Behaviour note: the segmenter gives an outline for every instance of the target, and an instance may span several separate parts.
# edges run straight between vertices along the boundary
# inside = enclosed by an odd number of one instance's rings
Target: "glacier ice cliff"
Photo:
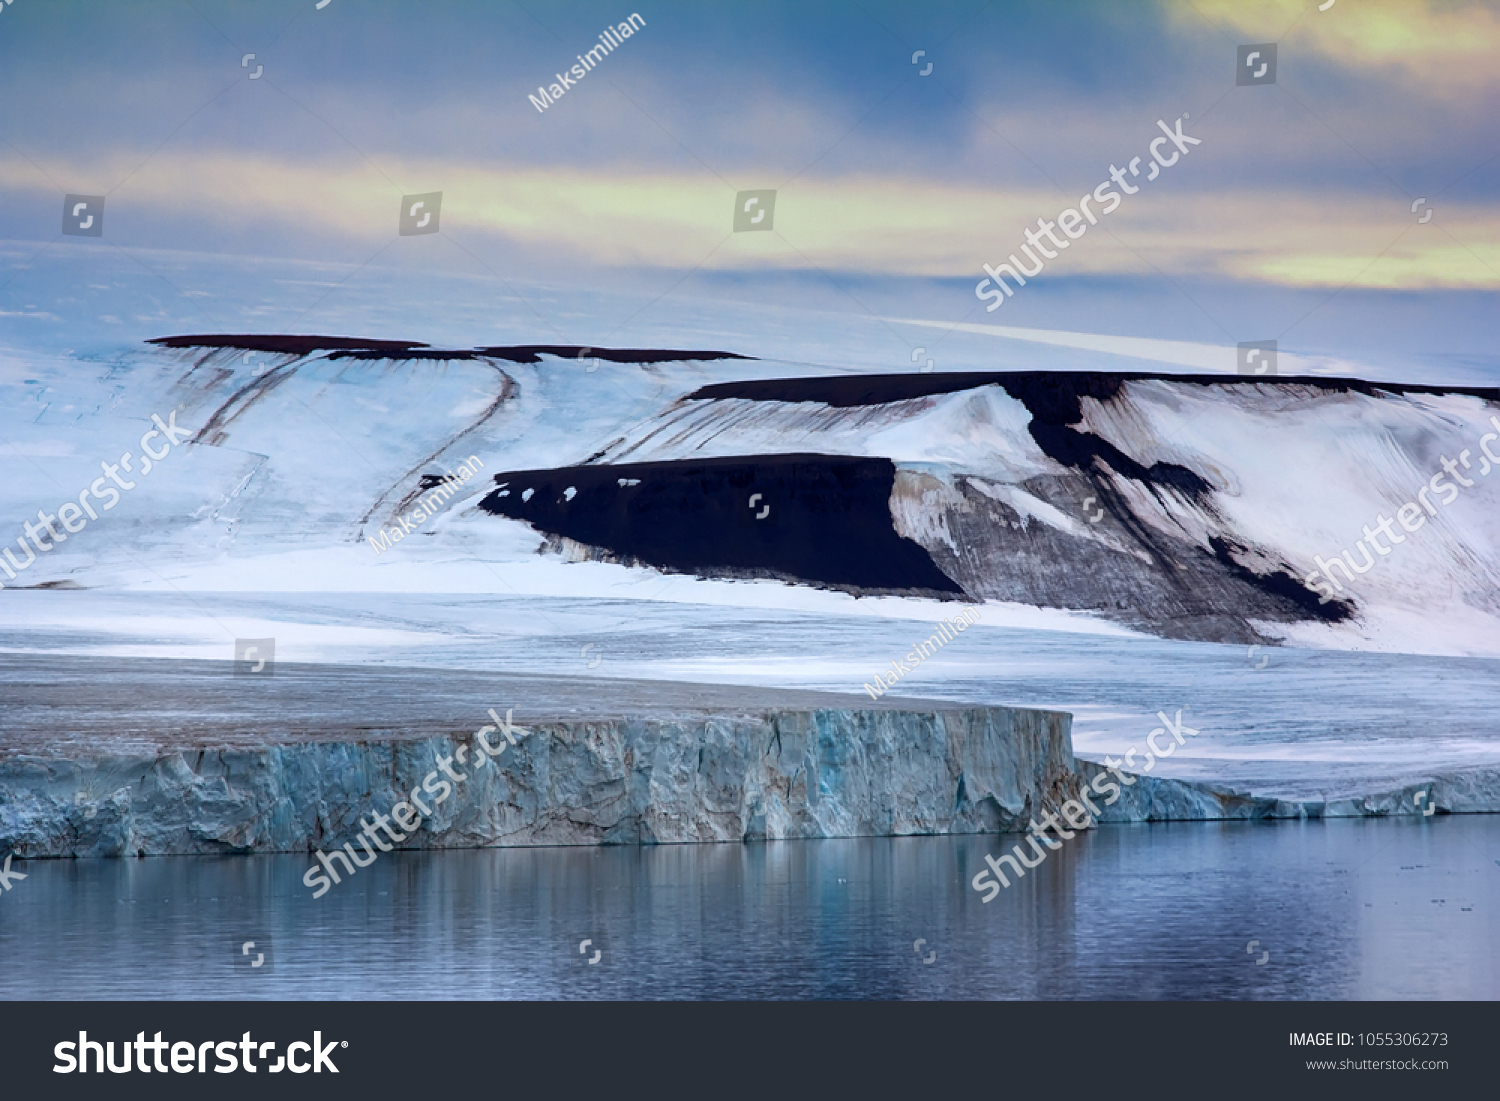
[[[388,812],[462,745],[470,746],[493,706],[528,731],[495,767],[464,769],[444,803],[424,795],[435,814],[402,848],[695,842],[1008,831],[1077,794],[1068,714],[915,700],[894,703],[833,694],[619,680],[487,675],[438,670],[279,665],[269,677],[234,677],[227,663],[5,655],[0,662],[13,699],[0,740],[0,849],[25,857],[197,854],[325,850],[353,839],[374,812]]]
[[[1427,817],[1437,814],[1468,813],[1500,813],[1500,769],[1481,767],[1434,775],[1398,789],[1364,793],[1332,791],[1320,799],[1295,799],[1259,796],[1220,784],[1125,773],[1134,783],[1122,786],[1116,802],[1108,807],[1097,799],[1102,823],[1269,819],[1313,819],[1404,816]],[[1096,776],[1110,772],[1101,764],[1081,759],[1076,764],[1081,783],[1091,784]]]
[[[422,797],[434,813],[401,848],[680,843],[1021,831],[1092,783],[1105,767],[1073,756],[1070,715],[1055,711],[715,685],[357,666],[278,665],[270,677],[235,677],[228,662],[12,655],[0,655],[9,700],[0,737],[0,850],[22,858],[298,852],[339,847],[449,764],[459,775],[442,803],[429,786]],[[1333,791],[1316,800],[1259,796],[1216,784],[1134,774],[1113,805],[1096,796],[1101,822],[1399,816],[1500,811],[1500,769],[1479,768],[1432,776],[1394,790],[1369,793]],[[507,711],[525,732],[494,767],[472,768],[489,708]]]

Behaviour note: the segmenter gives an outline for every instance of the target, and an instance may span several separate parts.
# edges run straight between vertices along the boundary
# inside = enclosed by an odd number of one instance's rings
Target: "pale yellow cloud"
[[[1500,210],[1443,200],[1414,214],[1402,200],[1254,191],[1191,197],[1173,205],[1168,215],[1141,235],[1141,251],[1161,267],[1157,254],[1171,258],[1172,268],[1294,286],[1357,286],[1407,289],[1500,287]],[[1133,232],[1120,234],[1131,245],[1138,240]],[[1433,214],[1426,223],[1419,220],[1429,210]]]
[[[1325,255],[1302,253],[1279,258],[1262,258],[1246,266],[1248,273],[1268,281],[1303,286],[1354,286],[1390,289],[1414,289],[1439,287],[1484,289],[1500,286],[1500,249],[1493,246],[1467,247],[1444,238],[1441,243],[1402,244],[1383,255],[1372,257]]]
[[[1331,8],[1321,12],[1312,0],[1172,0],[1167,9],[1179,24],[1202,26],[1205,19],[1230,26],[1245,42],[1286,40],[1288,50],[1310,49],[1352,68],[1388,67],[1399,69],[1434,92],[1459,96],[1500,81],[1500,14],[1493,6],[1448,0],[1336,0]]]
[[[495,256],[497,240],[507,263],[554,262],[559,268],[808,269],[887,275],[981,278],[983,262],[998,263],[1019,249],[1040,215],[1054,219],[1069,202],[1049,190],[987,190],[892,176],[803,177],[777,195],[773,232],[731,233],[734,193],[711,176],[526,169],[493,170],[473,164],[382,164],[380,169],[411,193],[442,190],[442,232],[481,255]],[[1047,265],[1047,275],[1134,274],[1215,275],[1296,286],[1453,287],[1500,288],[1500,209],[1439,200],[1432,221],[1422,225],[1402,202],[1377,197],[1256,190],[1191,194],[1163,191],[1134,195]],[[268,254],[285,251],[285,242],[343,239],[372,250],[395,238],[401,192],[370,166],[274,161],[247,154],[163,153],[109,198],[110,225],[123,224],[133,203],[157,223],[174,216],[225,228],[264,231]],[[122,164],[45,166],[55,178],[113,181],[132,167]],[[38,190],[36,170],[14,157],[0,160],[0,187]],[[194,248],[192,229],[160,245]]]

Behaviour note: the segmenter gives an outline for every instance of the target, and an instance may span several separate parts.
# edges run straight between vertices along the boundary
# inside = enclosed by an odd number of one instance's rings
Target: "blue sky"
[[[131,336],[158,335],[151,325],[250,321],[309,330],[367,273],[419,295],[437,275],[487,278],[525,298],[536,282],[564,289],[536,326],[539,341],[585,327],[600,290],[637,294],[651,316],[682,296],[836,311],[1225,342],[1274,336],[1334,353],[1343,345],[1454,357],[1493,356],[1500,263],[1500,14],[1495,5],[1338,0],[1323,13],[1311,2],[646,5],[473,3],[393,4],[358,0],[105,4],[15,0],[0,20],[0,333],[24,344],[33,325],[77,323],[56,289],[96,275],[126,301],[111,311],[90,298],[88,320],[118,315]],[[1182,115],[1201,143],[992,314],[973,295],[982,263],[1003,261],[1040,217],[1054,218]],[[647,24],[543,114],[525,98],[634,11]],[[106,194],[105,239],[59,237],[63,193]],[[399,238],[395,226],[403,194],[443,191],[440,235]],[[777,188],[773,233],[731,232],[737,190]],[[1236,44],[1277,42],[1277,84],[1236,87]],[[267,260],[289,281],[316,267],[302,311],[267,289]],[[151,310],[129,288],[156,275]],[[1409,208],[1420,197],[1435,216],[1424,224]]]

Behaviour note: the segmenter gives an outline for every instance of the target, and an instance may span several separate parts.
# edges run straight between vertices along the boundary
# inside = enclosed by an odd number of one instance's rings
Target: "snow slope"
[[[331,590],[464,588],[479,568],[501,591],[646,596],[665,587],[660,571],[537,558],[550,533],[476,508],[493,474],[591,464],[682,462],[803,452],[891,459],[899,470],[889,506],[894,531],[921,545],[970,598],[989,602],[1004,623],[1029,619],[1080,630],[1116,629],[1195,639],[1482,655],[1500,652],[1495,503],[1500,477],[1472,475],[1475,482],[1325,604],[1302,583],[1317,561],[1354,547],[1365,526],[1394,512],[1466,449],[1473,464],[1498,407],[1491,392],[1303,379],[1131,374],[1077,386],[1061,371],[1016,380],[911,374],[876,401],[829,399],[826,367],[763,360],[695,358],[636,363],[600,361],[604,353],[325,347],[276,352],[253,340],[219,346],[140,346],[2,360],[7,471],[0,498],[14,540],[25,522],[74,498],[149,429],[151,416],[172,414],[194,434],[103,515],[5,584]],[[482,472],[409,539],[378,557],[365,542],[410,509],[424,483],[474,456]],[[705,581],[672,598],[872,611],[855,599],[755,582]],[[803,392],[775,395],[780,379],[802,380]],[[1055,387],[1077,410],[1056,411]]]
[[[692,395],[621,436],[598,456],[603,463],[683,461],[805,450],[893,459],[905,473],[891,500],[898,530],[920,543],[973,596],[1094,612],[1168,637],[1481,654],[1500,647],[1500,581],[1496,542],[1500,479],[1488,454],[1500,456],[1500,403],[1495,392],[1310,378],[1259,380],[1205,376],[1105,376],[1101,386],[1076,375],[912,376],[913,390],[943,390],[908,397],[884,378],[870,393],[861,379],[716,386]],[[1330,580],[1317,564],[1347,552],[1354,565]],[[1410,501],[1406,523],[1414,532],[1395,524],[1399,508]]]

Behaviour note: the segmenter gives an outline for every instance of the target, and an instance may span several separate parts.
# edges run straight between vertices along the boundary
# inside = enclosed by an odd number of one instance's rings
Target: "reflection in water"
[[[1110,826],[1077,837],[986,905],[968,883],[1008,838],[989,836],[603,848],[557,848],[387,854],[316,901],[300,881],[308,859],[292,856],[16,862],[26,876],[0,898],[0,994],[7,998],[1212,998],[1493,998],[1500,994],[1496,958],[1500,885],[1500,817],[1439,817],[1428,819]]]

